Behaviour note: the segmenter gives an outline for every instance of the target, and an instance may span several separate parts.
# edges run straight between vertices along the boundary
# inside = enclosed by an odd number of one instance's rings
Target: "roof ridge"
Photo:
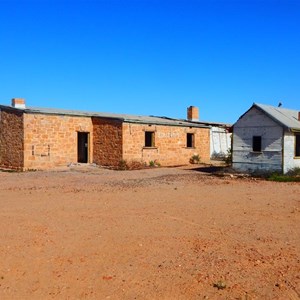
[[[254,102],[253,104],[257,106],[263,106],[272,108],[277,110],[278,111],[279,111],[283,110],[296,112],[300,111],[300,108],[299,110],[295,109],[288,108],[284,107],[280,107],[272,105],[267,104],[257,103]]]
[[[296,110],[283,108],[270,105],[261,104],[257,103],[253,103],[253,106],[261,110],[268,116],[278,123],[287,128],[294,129],[300,129],[300,122],[297,118],[298,112],[300,112]]]

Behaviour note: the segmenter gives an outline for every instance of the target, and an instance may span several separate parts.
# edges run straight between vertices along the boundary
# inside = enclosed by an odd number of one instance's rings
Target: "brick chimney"
[[[199,111],[198,107],[192,106],[191,106],[187,108],[187,119],[190,121],[199,121]]]
[[[300,121],[300,110],[298,113],[298,121]]]
[[[15,108],[24,109],[26,108],[25,103],[25,99],[21,98],[14,98],[13,97],[11,106]]]

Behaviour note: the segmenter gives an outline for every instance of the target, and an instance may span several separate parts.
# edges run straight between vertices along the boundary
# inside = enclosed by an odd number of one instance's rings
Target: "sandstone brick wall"
[[[94,161],[96,164],[110,166],[117,166],[122,158],[122,122],[117,120],[102,119],[94,117],[92,120],[94,128],[93,134],[94,138],[93,142],[94,144]]]
[[[93,154],[93,125],[90,117],[82,117],[58,115],[36,114],[24,114],[24,169],[45,169],[57,166],[66,165],[70,163],[76,163],[78,158],[77,153],[77,132],[89,132],[89,162],[93,161],[92,152]]]
[[[122,158],[128,161],[142,161],[147,163],[156,160],[162,165],[166,166],[187,164],[193,155],[200,154],[202,162],[209,160],[210,145],[209,136],[210,130],[205,128],[195,128],[172,126],[135,124],[101,118],[82,117],[44,114],[24,113],[13,110],[1,110],[0,115],[0,167],[19,169],[45,169],[77,162],[78,157],[77,150],[78,143],[77,138],[79,132],[89,132],[89,141],[88,162],[94,162],[100,165],[116,166]],[[145,147],[145,131],[154,131],[155,147]],[[195,143],[193,149],[186,146],[187,133],[193,133],[195,137]]]
[[[202,161],[208,161],[210,158],[210,130],[207,128],[195,128],[171,126],[153,125],[147,125],[124,123],[123,126],[123,158],[128,161],[142,161],[148,163],[151,161],[157,160],[162,165],[167,166],[188,164],[191,157],[196,154],[200,155]],[[145,131],[153,131],[155,136],[155,147],[151,148],[144,147],[145,145]],[[186,148],[186,139],[187,133],[194,133],[195,141],[195,148]]]
[[[0,167],[4,168],[17,169],[23,169],[24,158],[23,155],[23,113],[15,110],[0,110]]]

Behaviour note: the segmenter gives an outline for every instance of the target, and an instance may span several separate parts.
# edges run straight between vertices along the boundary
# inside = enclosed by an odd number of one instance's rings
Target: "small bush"
[[[152,161],[149,162],[149,167],[160,167],[161,166],[160,163],[156,160]]]
[[[128,166],[126,160],[122,160],[124,159],[120,160],[118,166],[118,170],[128,170]]]
[[[190,163],[193,164],[199,164],[201,159],[199,155],[200,154],[197,154],[193,155],[190,159]]]
[[[155,167],[155,165],[154,161],[150,161],[149,164],[150,167]]]
[[[226,164],[231,165],[232,163],[232,148],[229,148],[227,151],[227,155],[225,156],[225,160],[224,160]]]

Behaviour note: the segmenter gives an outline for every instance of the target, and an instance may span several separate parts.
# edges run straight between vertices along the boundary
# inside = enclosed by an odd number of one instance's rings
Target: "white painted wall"
[[[266,115],[266,114],[255,108],[253,108],[240,118],[234,126],[233,135],[233,168],[239,171],[246,172],[266,172],[273,171],[282,172],[282,153],[283,131],[282,127]],[[253,136],[262,136],[262,151],[258,153],[252,151],[252,140]]]
[[[210,133],[210,155],[212,159],[215,158],[220,158],[225,157],[228,153],[229,148],[230,150],[231,144],[231,133],[228,133],[225,128],[216,127],[212,127]]]
[[[284,173],[288,172],[289,170],[294,168],[296,167],[300,167],[300,158],[295,158],[295,137],[294,133],[290,132],[285,132],[284,139]]]

